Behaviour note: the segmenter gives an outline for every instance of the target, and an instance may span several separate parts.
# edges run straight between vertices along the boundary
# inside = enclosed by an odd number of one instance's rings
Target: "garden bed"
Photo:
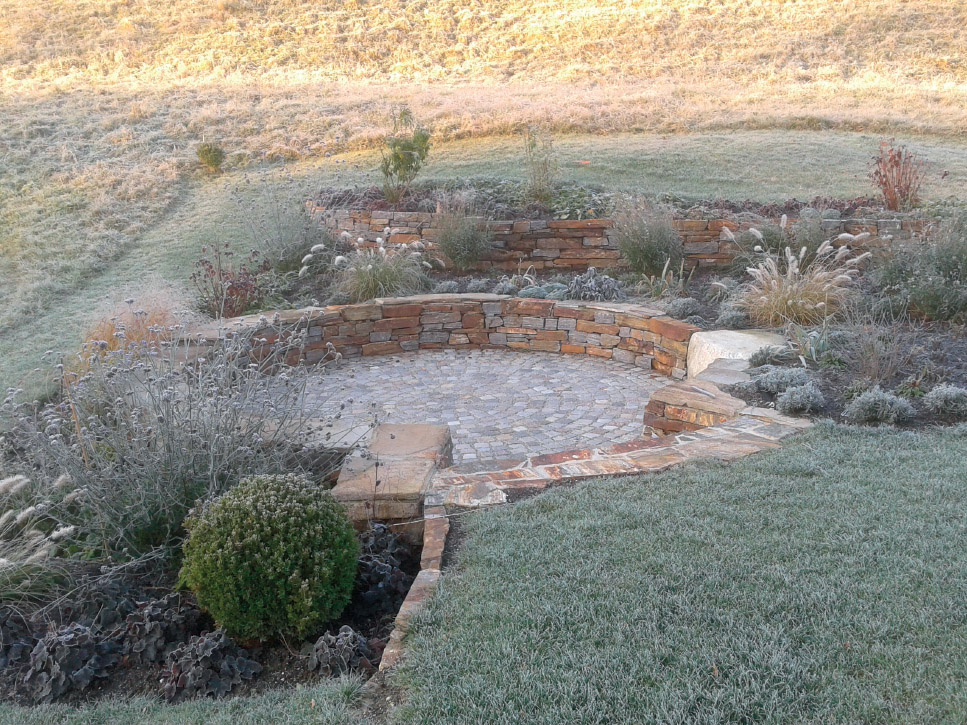
[[[851,402],[874,387],[896,395],[911,405],[916,415],[894,422],[905,428],[921,428],[959,422],[958,416],[932,410],[924,401],[931,390],[944,384],[967,388],[967,327],[942,323],[912,324],[908,322],[885,325],[863,324],[844,325],[832,328],[830,348],[816,361],[808,360],[804,370],[822,392],[824,404],[810,414],[816,417],[827,417],[840,422]],[[778,396],[739,385],[728,388],[730,393],[754,406],[774,407]],[[786,366],[803,367],[800,361],[787,358],[775,361]]]
[[[177,569],[151,570],[98,582],[97,568],[91,568],[87,585],[79,593],[57,600],[32,603],[16,612],[10,607],[3,608],[2,651],[4,658],[14,655],[0,671],[0,700],[26,705],[36,702],[23,680],[30,670],[30,655],[38,640],[52,627],[61,628],[76,624],[89,628],[97,641],[111,643],[118,662],[105,668],[106,677],[94,677],[86,688],[73,688],[53,700],[64,703],[79,704],[107,698],[141,696],[162,698],[167,677],[164,656],[155,661],[141,661],[134,650],[143,639],[133,633],[146,606],[172,596],[178,600],[174,610],[186,621],[174,637],[169,630],[163,640],[166,653],[191,637],[216,630],[213,620],[197,608],[193,594],[176,589]],[[368,655],[353,669],[363,675],[376,672],[398,611],[419,569],[420,548],[386,536],[387,530],[377,528],[368,541],[378,541],[379,551],[370,547],[369,558],[374,553],[381,557],[380,563],[387,561],[387,545],[399,565],[397,573],[375,574],[372,566],[361,567],[353,600],[342,616],[305,642],[243,643],[243,656],[259,664],[260,670],[255,677],[235,683],[223,696],[236,697],[315,682],[331,673],[308,669],[311,645],[324,633],[335,635],[346,625],[365,640]],[[339,675],[344,670],[334,667],[331,675]]]

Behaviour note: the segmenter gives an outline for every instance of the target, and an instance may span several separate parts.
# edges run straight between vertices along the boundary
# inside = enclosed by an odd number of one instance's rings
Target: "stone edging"
[[[601,268],[622,267],[626,265],[612,236],[613,219],[602,218],[585,220],[517,220],[488,222],[493,248],[476,268],[509,271],[532,265],[538,270],[583,270],[590,266]],[[433,248],[438,237],[442,214],[419,212],[377,211],[334,209],[309,205],[333,235],[349,234],[354,241],[361,238],[364,246],[375,247],[378,237],[391,247],[419,241]],[[755,226],[754,222],[722,218],[704,219],[675,219],[672,223],[681,236],[686,260],[692,266],[706,267],[727,266],[734,260],[736,247],[729,239],[726,229],[734,233]],[[859,246],[870,249],[885,245],[889,238],[908,239],[924,233],[929,221],[922,219],[853,218],[849,219],[822,219],[821,223],[830,237],[846,232],[855,235],[866,232],[871,236]]]
[[[697,418],[692,431],[664,437],[656,436],[601,448],[576,450],[532,457],[513,468],[486,472],[462,472],[459,467],[437,471],[424,498],[423,512],[424,528],[421,568],[394,623],[394,628],[380,664],[381,671],[394,667],[403,655],[405,635],[415,616],[422,610],[441,577],[443,555],[450,526],[447,507],[475,508],[506,503],[511,492],[539,492],[551,486],[583,479],[656,473],[690,461],[703,460],[731,461],[760,451],[778,448],[781,440],[810,427],[812,422],[786,417],[768,409],[752,407],[705,382],[681,381],[665,387],[665,399],[689,401],[696,395],[711,402],[705,405],[724,411],[716,424],[704,428]]]
[[[680,379],[685,377],[689,337],[701,329],[668,316],[659,310],[633,304],[531,299],[488,294],[449,294],[380,299],[361,304],[306,308],[223,320],[192,330],[192,336],[203,346],[206,340],[240,332],[253,333],[253,356],[279,343],[279,335],[290,335],[292,326],[306,332],[306,344],[289,352],[286,363],[320,363],[334,350],[347,358],[446,348],[459,349],[499,348],[589,355],[629,363]]]

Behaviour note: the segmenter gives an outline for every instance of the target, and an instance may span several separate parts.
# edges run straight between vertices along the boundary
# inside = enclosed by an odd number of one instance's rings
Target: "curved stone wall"
[[[380,355],[428,349],[505,348],[569,354],[585,354],[630,363],[680,379],[685,377],[688,341],[699,328],[664,315],[661,311],[633,304],[531,299],[488,294],[427,295],[379,299],[367,303],[281,311],[219,321],[194,331],[202,343],[207,336],[225,335],[240,330],[259,332],[258,338],[266,347],[279,341],[277,329],[295,326],[305,327],[307,343],[291,353],[290,364],[302,360],[310,364],[323,360],[332,347],[345,357]]]

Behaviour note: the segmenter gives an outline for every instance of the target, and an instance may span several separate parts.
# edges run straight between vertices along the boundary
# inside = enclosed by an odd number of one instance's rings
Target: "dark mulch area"
[[[844,218],[854,216],[859,212],[863,213],[884,211],[882,201],[869,197],[859,197],[852,199],[841,199],[830,197],[816,197],[809,201],[790,199],[780,202],[771,202],[765,203],[752,200],[736,201],[722,199],[694,202],[682,207],[686,211],[709,213],[711,215],[726,218],[738,214],[749,214],[770,218],[780,218],[783,214],[793,217],[798,217],[803,209],[810,208],[818,210],[835,210]]]
[[[248,657],[257,661],[263,669],[255,678],[236,685],[226,697],[233,698],[319,681],[325,676],[308,668],[308,657],[300,653],[303,641],[286,643],[237,643],[247,649]],[[56,700],[60,703],[79,705],[109,698],[143,696],[157,698],[162,697],[164,663],[136,663],[123,660],[111,669],[107,678],[94,680],[85,690],[71,690]],[[340,618],[306,640],[310,644],[326,632],[336,633],[344,625],[350,626],[366,640],[372,654],[371,663],[375,673],[392,629],[397,611],[385,611],[378,615],[355,616],[352,603]],[[120,594],[114,598],[118,601],[146,602],[159,599],[174,591],[177,573],[173,570],[146,572],[111,584],[120,586]],[[42,636],[45,631],[78,621],[87,624],[90,620],[91,606],[83,606],[83,594],[75,605],[72,601],[33,604],[25,615],[34,614],[33,631],[36,636]],[[20,684],[28,670],[29,657],[0,669],[0,700],[23,705],[32,704]],[[415,547],[401,563],[401,568],[413,578],[419,571],[419,552]],[[195,634],[215,630],[215,624],[207,615],[203,615]],[[124,626],[123,616],[114,625],[103,628],[107,632]],[[194,604],[194,596],[186,591],[183,595],[186,603]],[[113,606],[109,597],[107,607]],[[83,607],[85,615],[78,614]]]

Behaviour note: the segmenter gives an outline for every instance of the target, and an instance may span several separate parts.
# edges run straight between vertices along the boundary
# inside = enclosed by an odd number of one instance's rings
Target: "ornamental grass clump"
[[[396,297],[414,294],[426,290],[429,282],[424,270],[430,266],[423,259],[422,254],[409,246],[391,249],[381,245],[376,248],[361,248],[347,254],[338,256],[333,261],[335,278],[334,293],[345,295],[353,303],[363,302],[379,297]]]
[[[263,640],[284,637],[303,638],[339,616],[351,598],[360,550],[351,522],[343,507],[319,484],[303,476],[277,475],[248,477],[219,498],[193,511],[185,522],[188,532],[180,581],[195,592],[199,604],[234,638]]]
[[[673,226],[671,214],[634,201],[619,209],[615,215],[612,236],[617,243],[624,258],[628,260],[630,269],[637,275],[646,276],[655,276],[661,274],[666,267],[666,263],[672,268],[679,266],[682,261],[684,252],[681,238]]]
[[[440,251],[459,269],[471,269],[484,257],[491,247],[491,231],[486,221],[476,216],[472,207],[465,203],[456,202],[444,205],[439,217],[436,244]]]
[[[852,287],[861,262],[869,257],[869,252],[852,258],[846,245],[837,249],[828,240],[820,246],[811,262],[806,260],[807,250],[804,246],[797,255],[787,247],[782,257],[770,255],[756,265],[746,270],[752,279],[740,288],[734,299],[735,306],[746,313],[753,323],[776,327],[791,322],[807,326],[821,324],[841,311],[854,292]]]

